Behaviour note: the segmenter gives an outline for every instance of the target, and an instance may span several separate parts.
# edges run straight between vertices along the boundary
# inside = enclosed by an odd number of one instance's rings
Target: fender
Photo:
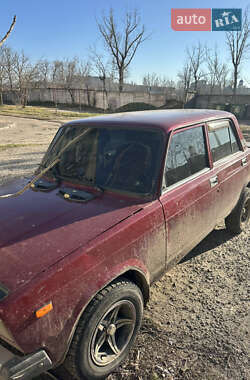
[[[126,262],[117,267],[118,270],[120,266],[124,268],[115,276],[110,277],[101,288],[96,291],[91,297],[87,303],[85,303],[77,317],[74,324],[67,342],[67,345],[63,356],[57,364],[58,365],[62,364],[65,359],[69,349],[72,340],[79,321],[82,315],[92,300],[100,291],[106,287],[115,280],[121,277],[125,277],[133,282],[139,287],[142,292],[144,300],[145,307],[149,300],[150,294],[149,296],[150,287],[149,278],[149,274],[145,267],[142,264],[141,267],[144,267],[145,271],[138,267],[134,266],[126,266]]]

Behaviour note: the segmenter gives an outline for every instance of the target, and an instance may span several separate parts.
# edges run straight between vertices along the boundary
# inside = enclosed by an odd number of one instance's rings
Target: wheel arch
[[[237,207],[243,195],[245,190],[248,189],[250,189],[250,181],[249,183],[245,183],[243,187],[242,188],[236,203],[235,205],[229,214],[230,215]]]
[[[150,294],[150,286],[144,273],[139,270],[140,269],[134,268],[130,268],[111,279],[89,299],[88,303],[84,305],[84,306],[79,314],[77,319],[71,331],[71,333],[68,340],[66,349],[62,359],[61,359],[59,363],[57,363],[57,366],[63,363],[67,354],[74,335],[78,324],[84,312],[89,304],[92,300],[101,290],[110,285],[113,281],[118,280],[122,278],[129,280],[138,286],[142,293],[144,304],[144,308],[149,300]]]
[[[139,271],[134,269],[131,269],[117,277],[119,278],[124,277],[137,285],[141,291],[143,296],[144,302],[144,306],[146,306],[146,305],[149,300],[150,293],[149,291],[150,287],[144,275]],[[112,279],[111,283],[113,281]]]

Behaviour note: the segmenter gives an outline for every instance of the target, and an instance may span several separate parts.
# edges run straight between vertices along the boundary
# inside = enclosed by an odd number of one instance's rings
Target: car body
[[[1,374],[7,379],[17,370],[16,363],[23,366],[23,378],[30,378],[36,374],[62,363],[68,355],[80,327],[86,315],[91,315],[99,296],[105,300],[105,288],[112,293],[115,287],[133,292],[126,283],[133,284],[139,289],[138,304],[141,298],[145,306],[148,300],[150,284],[173,266],[207,235],[213,230],[219,220],[226,218],[226,226],[233,232],[240,232],[249,218],[250,150],[243,137],[235,116],[228,112],[208,110],[171,110],[138,112],[90,118],[68,123],[60,128],[43,160],[39,170],[43,170],[59,156],[60,162],[56,170],[50,170],[27,191],[18,197],[0,200],[0,256],[1,260],[0,275],[0,355],[6,355]],[[134,338],[122,347],[117,355],[106,357],[107,366],[95,357],[96,374],[78,370],[77,376],[98,379],[110,372],[123,358]],[[19,180],[1,189],[1,194],[15,192],[22,184]],[[124,314],[133,315],[134,310],[126,299]],[[110,322],[108,335],[110,339],[114,336],[115,324]],[[93,330],[92,342],[104,327],[99,321],[99,330]],[[34,364],[35,372],[28,370],[27,359]],[[105,315],[112,315],[112,302],[110,302]],[[127,328],[125,332],[128,336],[135,334]],[[122,299],[117,298],[116,303],[120,305]]]

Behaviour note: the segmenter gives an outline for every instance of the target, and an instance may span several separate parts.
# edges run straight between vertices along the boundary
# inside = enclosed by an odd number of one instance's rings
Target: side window
[[[236,153],[236,152],[240,151],[240,147],[235,135],[235,133],[231,125],[229,125],[229,130],[231,143],[232,153]]]
[[[204,128],[202,127],[195,127],[180,131],[174,134],[171,139],[167,157],[165,172],[165,182],[167,187],[168,187],[192,175],[207,167],[208,167],[208,161],[206,147],[205,143]]]
[[[215,122],[208,123],[208,131],[210,146],[212,154],[213,160],[215,162],[230,155],[231,154],[236,152],[240,150],[240,148],[231,125],[230,125],[229,121],[219,121]]]

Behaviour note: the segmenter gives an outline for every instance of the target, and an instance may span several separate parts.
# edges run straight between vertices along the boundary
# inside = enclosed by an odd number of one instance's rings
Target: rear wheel
[[[249,188],[245,188],[241,195],[239,200],[235,208],[234,209],[225,220],[226,227],[230,232],[234,234],[238,234],[240,233],[246,228],[249,221],[250,215],[250,190]]]
[[[118,366],[128,353],[135,339],[141,323],[143,312],[143,298],[140,289],[132,282],[123,279],[114,282],[97,294],[88,307],[80,320],[73,339],[67,356],[64,365],[71,376],[78,379],[97,380],[103,379]]]

